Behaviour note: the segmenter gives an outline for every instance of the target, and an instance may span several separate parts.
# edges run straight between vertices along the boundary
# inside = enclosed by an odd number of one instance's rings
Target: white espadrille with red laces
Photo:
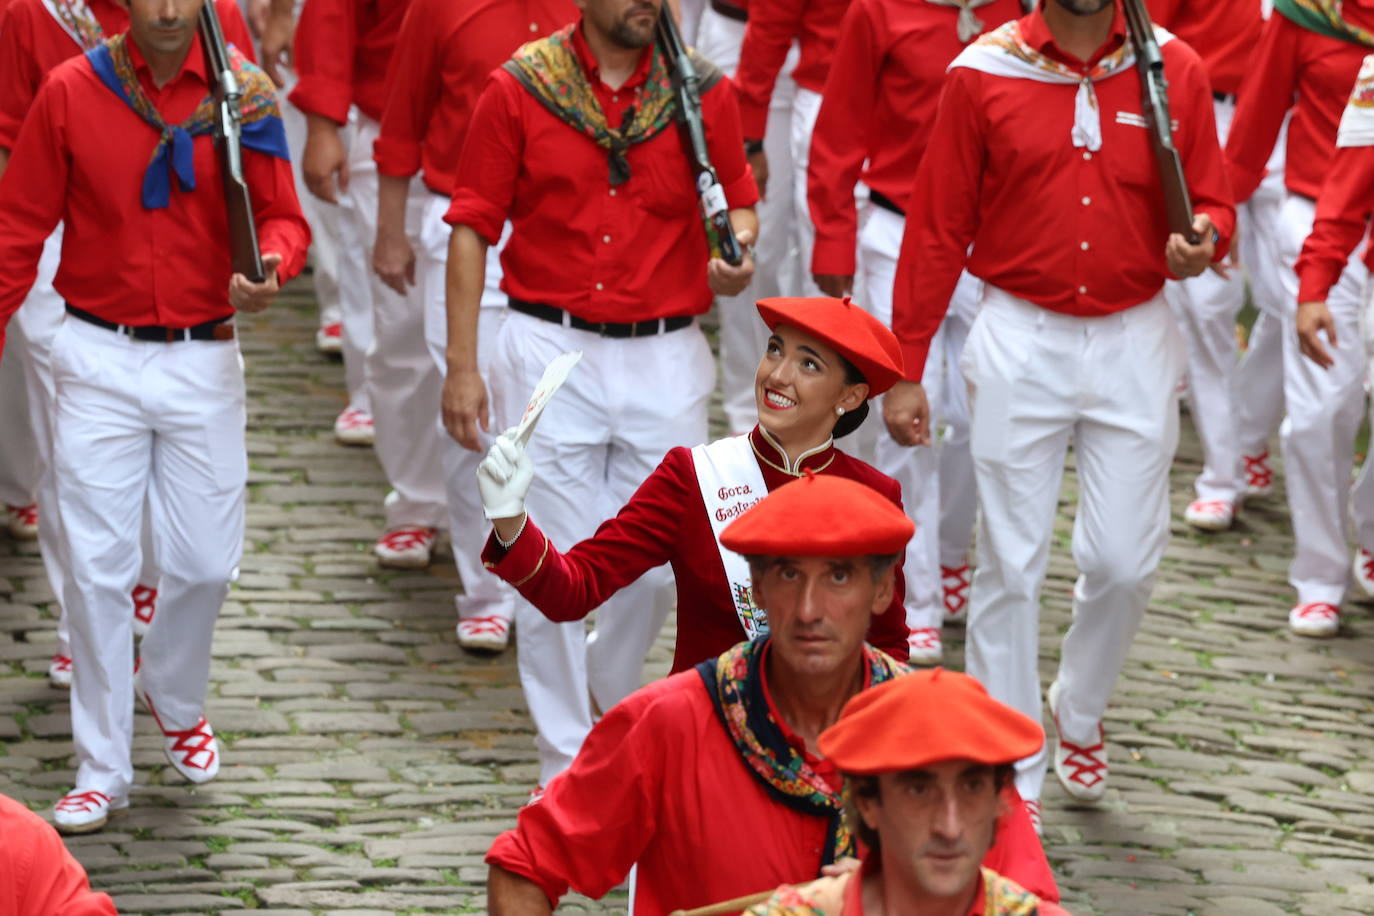
[[[1289,621],[1290,630],[1297,635],[1316,638],[1327,638],[1335,636],[1339,632],[1340,620],[1340,610],[1333,604],[1321,602],[1298,604],[1290,610]]]
[[[1245,495],[1251,497],[1260,497],[1269,495],[1272,491],[1274,475],[1269,463],[1270,453],[1266,450],[1256,455],[1246,455],[1242,457],[1245,479]]]
[[[509,642],[510,620],[497,614],[488,616],[468,618],[459,620],[456,627],[458,643],[464,649],[481,651],[498,652],[507,648]]]
[[[38,535],[38,510],[35,504],[19,506],[6,504],[5,509],[5,524],[11,536],[18,540],[35,540]]]
[[[967,616],[969,587],[971,582],[971,568],[966,562],[963,566],[952,567],[941,565],[942,592],[945,611],[945,622],[959,624],[964,622]]]
[[[1184,516],[1186,523],[1193,527],[1205,531],[1221,531],[1229,529],[1234,522],[1235,507],[1233,503],[1227,500],[1195,500],[1187,506]]]
[[[1042,811],[1042,803],[1037,799],[1024,801],[1026,812],[1033,828],[1037,836],[1043,836]]]
[[[1050,687],[1047,700],[1058,738],[1054,756],[1054,768],[1056,775],[1066,792],[1076,799],[1084,801],[1098,801],[1105,795],[1108,772],[1108,763],[1103,730],[1100,721],[1096,727],[1097,739],[1094,744],[1079,744],[1066,740],[1059,723],[1058,708],[1060,685],[1056,680]]]
[[[382,566],[394,568],[423,568],[430,565],[437,534],[434,529],[421,527],[402,527],[388,531],[379,538],[374,547],[374,551]]]
[[[1374,554],[1359,546],[1355,552],[1353,563],[1353,577],[1366,596],[1374,596]]]
[[[134,687],[135,693],[152,716],[164,736],[164,752],[172,766],[189,781],[196,784],[211,782],[219,772],[221,760],[219,744],[207,720],[202,716],[192,728],[184,730],[169,729],[165,726],[151,697],[143,691],[136,673]]]
[[[68,656],[56,654],[51,659],[48,669],[48,679],[51,686],[61,688],[70,688],[72,683],[72,659]]]
[[[156,604],[158,593],[157,589],[143,585],[136,585],[131,594],[133,606],[133,630],[136,636],[143,637],[152,623],[156,608]]]
[[[355,407],[348,407],[338,415],[334,425],[334,434],[337,441],[345,445],[367,446],[375,443],[375,431],[373,418],[369,412]]]
[[[319,352],[327,354],[337,354],[342,352],[342,325],[340,321],[319,326],[316,336],[316,345]]]
[[[932,665],[937,664],[942,660],[943,650],[940,630],[936,628],[911,628],[908,635],[909,663],[915,665]]]
[[[107,822],[113,812],[127,807],[127,801],[121,801],[117,804],[110,796],[98,791],[77,788],[57,801],[53,808],[54,825],[59,832],[66,834],[82,834],[100,830]]]

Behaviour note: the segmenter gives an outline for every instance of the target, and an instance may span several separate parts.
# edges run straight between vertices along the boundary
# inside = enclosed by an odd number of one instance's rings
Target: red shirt
[[[446,0],[413,0],[402,23],[388,81],[389,87],[379,136],[374,143],[374,156],[381,174],[409,178],[423,167],[425,184],[433,191],[447,195],[453,192],[457,165],[472,114],[490,72],[507,60],[521,44],[549,33],[577,13],[570,0],[470,0],[461,4]]]
[[[185,193],[174,181],[168,208],[146,210],[139,201],[143,179],[159,134],[105,85],[84,56],[60,64],[46,79],[22,128],[9,165],[0,182],[0,325],[21,305],[34,279],[43,243],[59,221],[65,222],[62,255],[54,286],[66,301],[117,324],[186,327],[233,315],[227,292],[231,274],[224,192],[212,136],[194,138],[195,191]],[[311,235],[301,214],[289,161],[244,149],[244,173],[252,194],[261,250],[284,256],[277,273],[283,283],[301,271]],[[184,122],[207,95],[204,58],[198,35],[179,74],[158,90],[133,39],[127,44],[142,88],[168,125]]]
[[[919,0],[854,0],[845,17],[811,142],[808,175],[808,200],[816,233],[812,269],[817,274],[854,275],[857,219],[852,189],[862,173],[864,183],[903,208],[933,124],[946,68],[965,45],[958,38],[959,9]],[[988,31],[1022,14],[1021,0],[997,0],[974,11]]]
[[[1229,94],[1238,94],[1244,75],[1253,65],[1255,45],[1259,42],[1264,23],[1261,0],[1147,0],[1152,20],[1167,29],[1194,48],[1202,59],[1210,77],[1213,91]]]
[[[12,0],[0,16],[0,148],[13,149],[21,125],[33,102],[42,78],[64,61],[80,54],[84,51],[61,26],[40,0]],[[238,4],[229,0],[219,0],[217,7],[227,42],[235,44],[248,59],[254,60],[254,46]],[[112,0],[88,0],[88,6],[108,37],[127,30],[129,23],[128,10]]]
[[[485,861],[537,883],[554,903],[570,888],[597,899],[623,880],[632,865],[638,863],[635,911],[640,916],[661,916],[679,908],[693,908],[818,876],[829,820],[804,813],[775,801],[742,759],[720,721],[698,672],[687,671],[646,686],[612,708],[592,729],[570,768],[555,778],[540,801],[520,809],[516,828],[497,837]],[[996,840],[984,863],[1045,899],[1058,900],[1058,891],[1023,804],[1014,804],[1010,814],[1001,819]],[[812,761],[799,739],[789,734],[789,741]]]
[[[800,54],[792,76],[798,86],[820,93],[824,89],[841,24],[850,0],[752,0],[748,9],[748,23],[742,45],[736,79],[739,91],[741,116],[745,136],[760,140],[765,134],[769,104],[776,80],[794,39],[799,40]]]
[[[681,671],[725,651],[744,637],[701,493],[690,448],[673,448],[615,517],[603,523],[594,536],[562,553],[530,522],[507,551],[492,536],[483,554],[484,565],[510,583],[551,620],[564,621],[580,620],[613,594],[656,566],[670,563],[676,576],[678,623],[673,672]],[[838,475],[864,483],[901,505],[900,484],[882,473],[832,446],[801,461],[802,469]],[[868,636],[870,643],[904,662],[909,654],[903,602],[904,582],[899,565],[893,605],[874,621]],[[749,435],[769,492],[801,474],[785,470],[786,458],[756,429]]]
[[[108,894],[91,892],[85,871],[68,851],[55,830],[17,801],[0,794],[0,913],[12,916],[115,916],[116,909]]]
[[[1316,216],[1311,233],[1306,240],[1296,264],[1299,281],[1298,302],[1324,301],[1341,276],[1349,257],[1366,234],[1374,192],[1374,146],[1356,146],[1336,149],[1326,180],[1317,199]],[[1364,255],[1366,266],[1374,265],[1374,250],[1367,249]]]
[[[356,105],[362,113],[375,120],[380,120],[387,95],[386,77],[393,50],[409,0],[305,0],[294,40],[294,60],[300,80],[290,94],[290,101],[304,112],[329,118],[341,125],[346,122],[350,105]]]
[[[1268,161],[1289,107],[1294,113],[1289,124],[1284,177],[1287,189],[1314,200],[1329,170],[1340,116],[1368,48],[1311,32],[1275,12],[1267,22],[1259,47],[1252,51],[1226,146],[1231,182],[1237,202],[1247,201],[1264,177]],[[1341,10],[1346,19],[1365,28],[1374,27],[1374,0],[1346,0]]]
[[[1077,86],[993,76],[962,66],[948,73],[934,128],[912,192],[895,284],[893,328],[902,343],[907,379],[920,380],[930,340],[942,320],[962,269],[1046,310],[1092,317],[1119,311],[1152,299],[1169,276],[1164,254],[1169,233],[1156,163],[1141,113],[1140,77],[1134,66],[1093,84],[1101,113],[1102,147],[1094,153],[1071,144]],[[1235,218],[1205,70],[1193,49],[1173,40],[1161,48],[1168,75],[1170,111],[1195,210],[1208,214],[1222,236],[1215,257],[1225,255]],[[1057,48],[1038,10],[1020,20],[1021,35],[1032,46],[1083,72],[1086,66]],[[1108,42],[1094,55],[1094,61],[1125,42],[1125,27],[1119,7]]]
[[[695,185],[676,125],[670,125],[648,141],[631,145],[626,155],[632,177],[618,188],[610,186],[607,151],[559,119],[504,69],[494,71],[477,105],[459,163],[458,180],[446,221],[471,227],[490,244],[497,243],[507,217],[514,226],[502,254],[502,289],[511,297],[561,308],[593,322],[622,322],[706,313],[713,298],[705,276],[709,254]],[[744,155],[733,85],[724,77],[701,97],[709,150],[731,208],[751,207],[759,197]],[[621,124],[624,112],[635,103],[649,71],[651,49],[646,49],[636,72],[617,90],[605,85],[578,26],[572,44],[610,124]]]

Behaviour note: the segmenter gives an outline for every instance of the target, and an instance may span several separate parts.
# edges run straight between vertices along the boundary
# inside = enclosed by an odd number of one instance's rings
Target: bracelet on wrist
[[[519,539],[525,528],[528,520],[528,514],[523,512],[520,524],[515,534],[508,540],[504,539],[496,529],[493,529],[493,533],[498,544],[504,549],[509,549]]]

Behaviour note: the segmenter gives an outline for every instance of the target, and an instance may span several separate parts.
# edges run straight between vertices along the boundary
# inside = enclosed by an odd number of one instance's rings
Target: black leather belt
[[[235,328],[228,318],[220,319],[186,328],[174,328],[154,325],[130,326],[108,321],[68,303],[66,309],[67,313],[78,319],[104,329],[143,341],[168,343],[186,340],[219,341],[232,340],[235,336]]]
[[[1219,92],[1214,90],[1212,94],[1215,101],[1223,103],[1234,103],[1238,100],[1236,94]]]
[[[870,189],[869,194],[871,202],[875,205],[903,217],[906,215],[905,210],[889,198],[876,190]]]
[[[719,14],[727,18],[740,22],[748,22],[748,17],[747,10],[731,4],[722,0],[711,0],[710,4],[712,9]]]
[[[511,297],[508,302],[511,309],[538,319],[593,333],[609,338],[629,338],[655,336],[689,327],[695,319],[690,316],[680,316],[629,323],[590,322],[557,308],[543,304],[528,302]]]

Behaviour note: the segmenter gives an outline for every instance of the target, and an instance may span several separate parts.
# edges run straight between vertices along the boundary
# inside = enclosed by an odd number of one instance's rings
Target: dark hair
[[[833,429],[832,436],[837,439],[850,434],[860,427],[868,415],[870,407],[869,402],[866,398],[859,407],[839,417]],[[838,354],[844,371],[845,385],[868,384],[867,378],[842,354]]]

